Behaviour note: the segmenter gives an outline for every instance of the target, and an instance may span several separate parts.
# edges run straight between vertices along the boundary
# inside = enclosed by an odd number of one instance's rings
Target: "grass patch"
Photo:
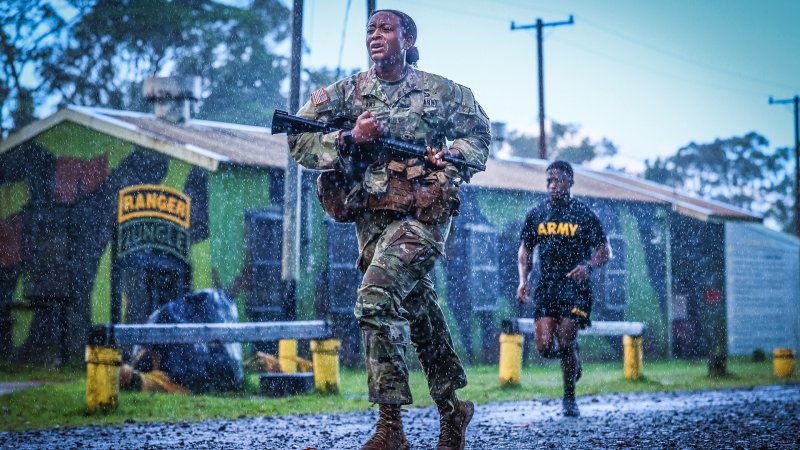
[[[262,416],[330,412],[345,412],[369,408],[366,385],[366,373],[362,370],[343,370],[341,374],[341,395],[320,395],[315,393],[285,398],[266,398],[258,395],[258,376],[249,374],[245,393],[190,396],[121,392],[118,411],[108,415],[86,416],[84,407],[85,373],[78,367],[57,370],[49,369],[0,366],[0,381],[30,380],[50,382],[44,386],[0,396],[0,431],[14,431],[95,424],[101,425],[120,424],[128,420],[170,422],[236,418],[244,416]],[[797,373],[790,379],[780,380],[772,376],[772,361],[754,363],[744,358],[731,358],[728,366],[729,376],[712,378],[708,376],[706,362],[671,361],[667,362],[645,362],[644,375],[638,382],[623,379],[621,363],[584,363],[583,378],[578,384],[577,395],[604,394],[622,392],[667,391],[744,387],[800,381]],[[503,387],[499,385],[497,366],[476,366],[468,368],[469,386],[460,391],[460,396],[480,403],[517,400],[541,400],[561,397],[561,373],[557,363],[524,367],[520,387]],[[432,405],[423,375],[420,371],[412,371],[411,384],[416,406]]]

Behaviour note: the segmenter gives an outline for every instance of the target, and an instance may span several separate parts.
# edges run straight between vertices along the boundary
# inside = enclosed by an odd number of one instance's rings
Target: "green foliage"
[[[345,77],[355,74],[358,70],[353,70],[346,72],[340,70],[323,67],[319,69],[305,69],[304,72],[305,79],[303,89],[301,89],[300,100],[301,105],[310,99],[310,94],[312,92],[320,87],[326,87],[338,80]]]
[[[51,87],[60,91],[64,102],[133,110],[146,109],[140,94],[140,83],[145,76],[175,73],[201,76],[203,80],[204,106],[198,117],[240,123],[261,124],[275,106],[283,106],[284,100],[278,91],[286,72],[286,57],[275,55],[273,48],[288,38],[289,9],[277,0],[254,0],[244,8],[207,0],[97,0],[89,12],[81,16],[72,33],[68,44],[58,56],[44,66],[43,72]]]
[[[51,0],[10,0],[0,3],[0,54],[2,61],[0,76],[0,138],[6,137],[9,131],[34,121],[37,108],[49,103],[71,104],[137,111],[150,110],[141,94],[141,83],[146,76],[193,75],[202,77],[202,100],[194,117],[225,122],[268,126],[273,109],[287,107],[280,87],[288,75],[288,56],[275,50],[287,43],[290,32],[290,10],[286,2],[278,0],[251,0],[234,4],[219,0],[61,0],[56,10]],[[312,89],[330,84],[343,73],[325,68],[305,71],[305,83],[301,90],[301,98],[304,102]]]
[[[43,101],[47,95],[45,83],[41,76],[42,62],[52,58],[60,48],[70,24],[55,8],[50,0],[4,0],[0,5],[0,74],[0,139],[5,138],[9,131],[20,128],[34,120],[35,107]],[[78,10],[86,8],[86,0],[62,0],[62,4]]]
[[[575,124],[563,124],[552,121],[550,133],[546,135],[546,143],[548,151],[548,160],[564,160],[576,164],[582,164],[600,157],[615,155],[618,150],[611,140],[604,138],[599,141],[592,141],[587,137],[579,137],[580,131],[580,126]],[[512,131],[507,140],[513,156],[528,158],[538,158],[538,136],[529,136],[517,131]]]
[[[691,143],[679,149],[674,155],[645,162],[645,178],[707,199],[720,201],[764,215],[766,220],[773,221],[786,230],[792,229],[793,220],[789,205],[792,205],[793,179],[790,171],[791,153],[787,147],[771,151],[767,139],[753,131],[742,136],[736,136],[707,143]]]

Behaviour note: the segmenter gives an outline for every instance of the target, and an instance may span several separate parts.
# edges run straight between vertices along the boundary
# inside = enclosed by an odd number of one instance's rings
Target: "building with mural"
[[[343,360],[352,366],[360,362],[358,331],[351,316],[359,274],[354,267],[356,250],[352,225],[327,220],[313,193],[315,173],[302,171],[301,268],[296,305],[285,305],[281,282],[283,172],[288,160],[285,136],[272,136],[266,128],[196,120],[189,116],[191,95],[161,97],[154,92],[155,114],[70,106],[15,133],[0,144],[0,359],[50,362],[61,359],[80,360],[90,324],[106,322],[142,322],[157,307],[189,290],[220,287],[238,302],[240,320],[331,318],[335,332],[345,339]],[[800,247],[797,238],[765,229],[756,215],[722,204],[700,200],[630,176],[576,168],[573,194],[590,205],[603,221],[614,255],[607,267],[593,274],[595,301],[593,320],[634,320],[646,322],[645,349],[647,356],[701,358],[717,352],[743,353],[781,343],[797,350],[800,337],[798,266]],[[462,189],[462,214],[456,218],[447,249],[449,257],[437,263],[434,275],[459,352],[468,360],[478,362],[496,359],[497,326],[502,319],[531,313],[513,300],[517,284],[516,257],[519,230],[527,210],[545,197],[544,161],[489,160],[487,170]],[[585,354],[599,358],[617,355],[622,347],[612,338],[594,338],[583,345]],[[752,329],[753,316],[779,324],[780,332]],[[759,274],[769,274],[771,285],[759,290],[753,286]]]

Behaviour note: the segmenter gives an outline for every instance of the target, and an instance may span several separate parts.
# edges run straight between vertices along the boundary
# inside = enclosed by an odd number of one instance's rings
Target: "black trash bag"
[[[213,391],[242,391],[244,384],[244,373],[241,343],[202,342],[194,344],[160,344],[147,346],[158,361],[158,368],[169,376],[170,380],[186,388],[193,393]],[[161,324],[188,323],[238,323],[238,315],[235,303],[230,300],[223,290],[207,289],[189,293],[164,305],[151,314],[146,323]],[[153,358],[144,358],[135,362],[134,370],[145,372],[153,369]],[[142,348],[134,348],[133,355],[141,354]]]

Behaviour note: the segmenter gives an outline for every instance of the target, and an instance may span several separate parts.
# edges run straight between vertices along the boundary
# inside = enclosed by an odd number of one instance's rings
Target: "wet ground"
[[[578,418],[565,418],[560,415],[560,401],[522,401],[479,405],[468,432],[467,449],[693,449],[800,449],[800,384],[714,391],[622,394],[580,397],[578,401],[582,415]],[[252,448],[279,449],[358,449],[371,432],[377,413],[372,410],[356,413],[257,418],[193,423],[161,424],[132,423],[115,427],[88,427],[20,433],[0,433],[0,448],[31,449],[51,448],[134,449],[229,449]],[[438,415],[433,408],[411,408],[403,414],[407,433],[414,449],[434,449],[438,430]]]

